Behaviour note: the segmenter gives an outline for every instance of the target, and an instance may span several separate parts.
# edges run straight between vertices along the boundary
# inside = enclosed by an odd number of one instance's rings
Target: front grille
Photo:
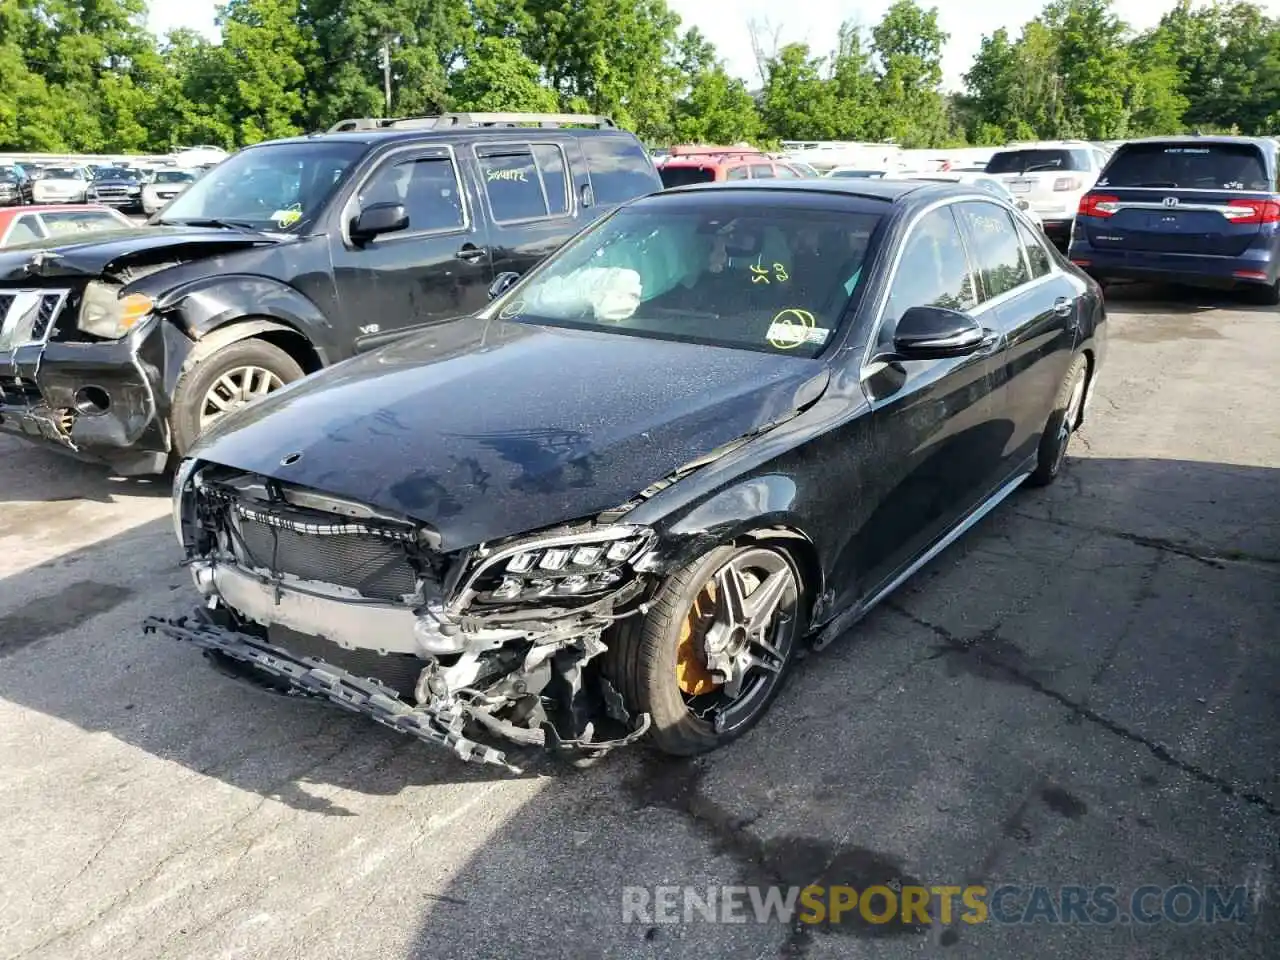
[[[42,343],[48,338],[69,292],[65,290],[30,289],[26,290],[0,290],[0,350],[6,350],[27,343]]]
[[[357,590],[362,596],[373,599],[396,601],[415,591],[417,575],[408,558],[405,544],[397,540],[366,533],[309,534],[252,519],[241,512],[238,523],[240,535],[236,550],[240,562],[249,566]]]
[[[104,186],[95,188],[96,195],[100,199],[122,199],[128,196],[128,189],[124,187]]]

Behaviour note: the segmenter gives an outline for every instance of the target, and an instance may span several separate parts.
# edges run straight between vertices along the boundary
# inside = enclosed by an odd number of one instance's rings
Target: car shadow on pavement
[[[14,438],[0,436],[0,456],[20,462],[21,468],[6,470],[6,483],[0,487],[0,502],[50,502],[85,500],[109,504],[122,496],[144,497],[153,496],[169,496],[172,482],[165,476],[143,477],[122,477],[115,475],[104,465],[84,461]]]
[[[1250,925],[1169,923],[1140,929],[1057,924],[1047,948],[1045,923],[1003,925],[944,922],[935,901],[929,923],[871,922],[858,909],[812,924],[752,921],[751,897],[741,890],[736,922],[705,922],[705,908],[723,918],[709,888],[724,885],[881,887],[1021,884],[1118,886],[1255,883],[1280,868],[1280,784],[1273,766],[1280,749],[1280,609],[1280,470],[1213,463],[1099,458],[1069,460],[1059,486],[1018,492],[832,647],[799,663],[785,691],[757,727],[729,748],[693,760],[622,751],[573,776],[559,776],[488,838],[429,900],[410,958],[488,958],[497,954],[531,958],[752,957],[945,956],[999,960],[1045,955],[1124,960],[1134,957],[1268,957],[1280,924],[1272,910]],[[660,886],[680,886],[666,916],[658,908]]]
[[[1246,292],[1238,290],[1218,290],[1187,286],[1141,282],[1120,282],[1108,284],[1105,289],[1105,301],[1108,307],[1115,306],[1130,314],[1171,315],[1195,315],[1212,313],[1222,309],[1244,313],[1280,314],[1280,308],[1258,304],[1250,300]]]

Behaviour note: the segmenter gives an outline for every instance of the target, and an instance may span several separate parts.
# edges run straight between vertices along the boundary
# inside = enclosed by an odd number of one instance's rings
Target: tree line
[[[232,0],[218,8],[216,42],[186,29],[157,38],[146,30],[146,0],[0,0],[0,151],[163,152],[177,145],[204,143],[231,147],[321,129],[344,117],[425,114],[448,110],[568,111],[607,114],[651,143],[771,143],[785,139],[893,140],[908,148],[996,144],[1012,139],[1114,139],[1191,130],[1266,134],[1280,131],[1280,23],[1251,2],[1177,3],[1150,30],[1136,32],[1115,13],[1109,0],[1053,0],[1015,36],[1002,28],[984,39],[958,93],[943,92],[942,56],[947,39],[934,8],[897,0],[874,26],[845,24],[828,51],[800,43],[780,44],[765,24],[751,28],[759,75],[751,84],[730,74],[714,46],[696,29],[684,29],[664,0]],[[384,57],[390,75],[391,107],[384,100]]]

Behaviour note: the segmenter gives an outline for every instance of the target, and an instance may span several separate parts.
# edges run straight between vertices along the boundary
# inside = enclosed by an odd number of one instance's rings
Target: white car
[[[154,179],[143,187],[141,195],[141,202],[144,213],[150,217],[187,189],[197,178],[196,173],[190,170],[174,169],[162,169],[155,171]]]
[[[92,178],[84,166],[46,166],[32,185],[32,201],[37,204],[62,203],[85,203],[87,187]]]
[[[985,172],[1000,179],[1014,196],[1028,202],[1030,210],[1040,216],[1045,234],[1059,246],[1065,247],[1082,197],[1096,182],[1107,161],[1106,152],[1083,140],[1012,145],[996,153],[987,164]]]

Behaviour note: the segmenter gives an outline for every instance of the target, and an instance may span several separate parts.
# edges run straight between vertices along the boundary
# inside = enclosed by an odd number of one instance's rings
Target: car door
[[[977,314],[980,308],[974,267],[951,205],[942,205],[925,212],[904,236],[878,319],[873,327],[860,376],[871,410],[858,459],[865,465],[855,495],[860,501],[852,510],[859,518],[850,553],[857,568],[854,578],[864,599],[900,574],[990,494],[1010,428],[995,390],[994,359],[1000,344],[996,335],[971,355],[937,360],[875,360],[891,356],[897,322],[908,308],[927,304]]]
[[[1016,471],[1034,456],[1056,392],[1067,371],[1078,334],[1080,311],[1079,300],[1085,288],[1054,267],[1054,259],[1026,225],[998,203],[970,201],[957,204],[957,214],[966,233],[979,275],[982,304],[990,326],[1002,335],[1004,346],[997,358],[996,382],[1013,428],[1003,453],[1007,472]]]
[[[354,332],[354,350],[372,349],[419,326],[476,311],[487,303],[487,291],[493,277],[486,226],[464,184],[454,150],[448,145],[409,148],[386,155],[362,180],[344,206],[339,229],[330,232],[331,256],[341,312],[348,328]],[[361,210],[378,203],[397,203],[404,206],[409,221],[404,228],[361,243],[351,239],[350,226]]]
[[[552,140],[541,142],[531,140],[514,142],[479,142],[472,147],[484,202],[489,214],[493,267],[495,274],[505,272],[524,273],[557,249],[577,231],[578,197],[573,188],[565,144]]]

